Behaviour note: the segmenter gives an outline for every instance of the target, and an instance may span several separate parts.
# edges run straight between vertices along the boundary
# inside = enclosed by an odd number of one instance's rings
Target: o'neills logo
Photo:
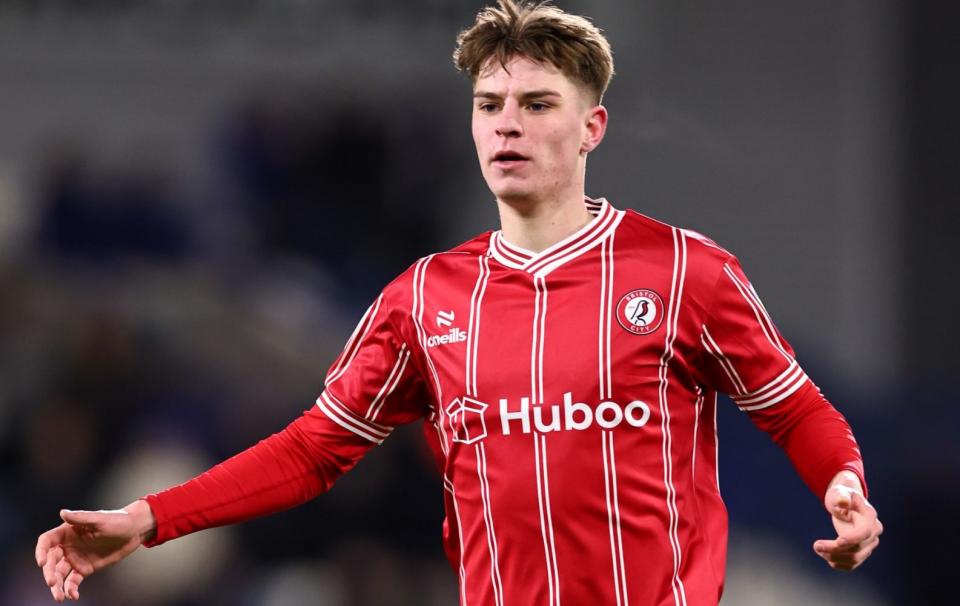
[[[634,334],[643,335],[649,334],[657,330],[662,323],[663,315],[663,304],[659,295],[654,291],[647,289],[637,289],[628,293],[621,298],[617,307],[617,320],[625,330]]]
[[[583,431],[595,424],[605,429],[612,429],[624,423],[637,428],[643,427],[648,421],[651,415],[649,405],[639,400],[634,400],[624,406],[612,401],[602,401],[595,408],[581,402],[574,402],[571,391],[563,394],[563,404],[543,405],[530,406],[530,398],[524,397],[520,398],[519,410],[512,410],[507,399],[502,397],[499,401],[501,426],[504,435],[510,435],[512,430],[527,434],[533,430],[543,433],[558,431]]]
[[[452,343],[463,342],[467,340],[467,332],[455,327],[450,329],[448,333],[443,335],[436,335],[430,336],[427,340],[428,347],[434,347],[440,345]]]

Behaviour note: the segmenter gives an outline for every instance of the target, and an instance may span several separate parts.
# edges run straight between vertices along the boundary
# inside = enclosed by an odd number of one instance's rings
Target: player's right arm
[[[40,535],[35,556],[56,601],[79,598],[78,585],[89,575],[126,557],[141,545],[149,547],[203,529],[240,522],[297,506],[328,490],[338,477],[350,469],[373,447],[387,437],[395,425],[410,422],[426,415],[429,398],[409,344],[418,342],[408,321],[410,315],[409,289],[399,285],[397,279],[367,310],[343,351],[330,368],[318,403],[284,429],[185,483],[145,497],[120,510],[109,512],[63,512],[64,524]]]
[[[284,429],[190,480],[134,502],[121,510],[105,511],[61,511],[63,524],[42,534],[38,539],[35,556],[55,600],[79,599],[79,584],[91,574],[123,559],[142,545],[151,547],[180,536],[205,529],[244,521],[293,507],[309,500],[326,491],[338,477],[350,469],[374,444],[332,422],[318,407],[313,407]]]

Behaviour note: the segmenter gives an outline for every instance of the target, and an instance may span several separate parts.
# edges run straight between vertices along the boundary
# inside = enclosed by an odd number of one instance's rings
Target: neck
[[[593,218],[584,205],[584,195],[582,191],[577,194],[558,199],[517,201],[497,199],[503,237],[510,243],[535,253],[539,253],[572,234],[590,222]]]

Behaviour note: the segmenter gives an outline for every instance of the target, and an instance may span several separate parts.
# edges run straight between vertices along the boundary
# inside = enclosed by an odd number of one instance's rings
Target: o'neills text
[[[447,334],[430,336],[427,340],[428,347],[434,347],[438,345],[446,344],[450,343],[463,342],[467,340],[467,332],[455,327],[454,326]]]

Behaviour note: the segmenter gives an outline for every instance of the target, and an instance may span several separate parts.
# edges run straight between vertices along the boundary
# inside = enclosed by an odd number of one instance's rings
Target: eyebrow
[[[557,91],[550,89],[539,89],[524,93],[520,96],[521,100],[528,100],[536,98],[549,97],[555,97],[562,98],[562,95]],[[497,100],[502,99],[502,95],[488,91],[478,90],[474,92],[473,98],[480,98]]]

